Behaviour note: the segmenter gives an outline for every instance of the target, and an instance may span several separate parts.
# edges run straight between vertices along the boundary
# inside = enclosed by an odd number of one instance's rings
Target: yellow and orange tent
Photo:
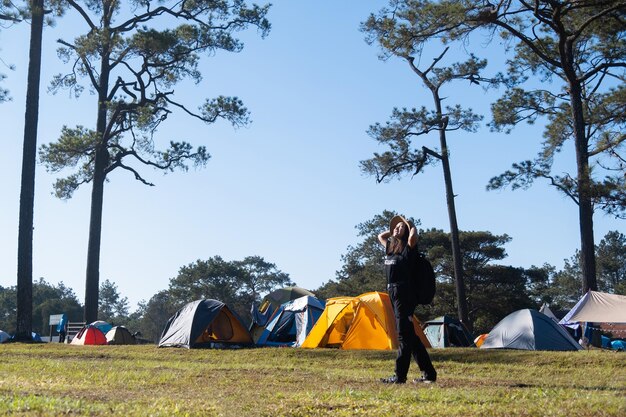
[[[392,306],[388,294],[381,292],[370,292],[354,297],[337,297],[328,299],[324,311],[301,346],[303,348],[331,347],[349,350],[354,349],[391,350],[397,349],[397,334]],[[416,333],[427,347],[431,347],[421,329],[421,325],[416,317],[413,317],[413,322]]]

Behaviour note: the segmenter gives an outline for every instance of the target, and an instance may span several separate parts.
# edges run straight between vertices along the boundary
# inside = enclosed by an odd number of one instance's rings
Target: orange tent
[[[301,348],[333,347],[344,349],[359,349],[392,350],[397,349],[397,334],[392,306],[388,294],[380,292],[369,292],[356,297],[336,297],[327,300],[325,309],[302,345]],[[431,347],[422,330],[419,320],[414,316],[413,323],[416,332],[426,347]]]
[[[480,348],[481,346],[484,342],[488,335],[488,333],[485,333],[478,336],[474,339],[474,342],[477,348]]]
[[[71,344],[78,345],[107,345],[107,340],[103,332],[94,326],[89,325],[82,328],[71,341]]]

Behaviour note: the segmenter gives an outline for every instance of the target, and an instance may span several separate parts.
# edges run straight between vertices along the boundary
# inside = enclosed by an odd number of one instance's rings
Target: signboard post
[[[49,338],[49,342],[52,342],[52,336],[53,326],[54,326],[58,325],[61,321],[63,316],[63,314],[57,314],[53,315],[50,315],[49,320],[50,331]]]
[[[63,314],[57,314],[55,315],[50,315],[49,322],[49,326],[58,325],[61,321]]]

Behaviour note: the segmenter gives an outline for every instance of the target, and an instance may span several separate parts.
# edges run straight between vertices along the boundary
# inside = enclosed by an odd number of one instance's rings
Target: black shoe
[[[436,376],[435,378],[431,378],[424,376],[422,376],[422,377],[414,379],[413,380],[412,382],[416,384],[422,384],[420,383],[429,384],[434,383],[436,380]]]
[[[400,379],[395,375],[394,375],[387,378],[381,378],[380,382],[387,384],[402,384],[406,383],[406,379]]]

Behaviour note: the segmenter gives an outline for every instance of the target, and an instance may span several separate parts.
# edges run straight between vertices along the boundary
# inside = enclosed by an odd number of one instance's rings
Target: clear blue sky
[[[274,28],[264,41],[251,30],[241,36],[247,45],[240,54],[218,53],[201,61],[203,80],[199,85],[182,84],[176,88],[177,97],[193,108],[206,98],[222,94],[240,97],[252,113],[253,124],[236,130],[224,123],[208,126],[181,114],[169,118],[157,134],[157,144],[184,139],[195,145],[206,145],[212,157],[206,169],[167,174],[145,169],[141,173],[157,187],[146,187],[125,173],[115,171],[105,189],[100,277],[114,282],[134,311],[137,303],[166,288],[181,266],[218,255],[227,260],[240,260],[249,255],[260,255],[286,273],[299,285],[313,290],[334,277],[348,246],[358,243],[355,226],[388,208],[421,219],[423,227],[449,230],[441,166],[432,166],[416,177],[381,185],[360,173],[359,162],[382,150],[365,132],[370,124],[387,121],[393,107],[431,106],[430,96],[407,65],[397,60],[379,61],[377,47],[367,45],[358,25],[386,2],[286,1],[274,1],[269,17]],[[579,246],[577,206],[542,182],[527,191],[484,191],[489,179],[509,168],[512,162],[533,158],[540,148],[541,126],[521,126],[508,136],[483,128],[476,134],[457,132],[448,135],[459,226],[463,230],[484,230],[512,236],[504,264],[526,267],[548,263],[560,268]],[[64,281],[83,303],[91,184],[79,189],[71,200],[61,201],[50,195],[55,176],[37,167],[33,266],[35,279],[42,277],[54,284]],[[0,105],[0,121],[3,132],[3,151],[0,155],[0,286],[16,285],[17,236],[28,41],[28,25],[0,30],[0,56],[5,64],[14,64],[17,71],[10,71],[0,63],[0,72],[9,76],[2,85],[11,90],[12,101]],[[55,96],[46,91],[53,74],[64,71],[55,53],[57,39],[83,26],[64,20],[44,32],[45,50],[40,105],[39,144],[55,141],[63,125],[94,127],[96,103],[87,91],[77,101],[63,91]],[[486,115],[496,94],[462,83],[443,91],[451,104],[460,103]],[[599,213],[595,217],[596,244],[610,230],[623,230],[623,223]],[[557,161],[557,171],[572,171],[574,162],[571,142]],[[424,145],[438,149],[436,137],[423,137]],[[484,43],[479,40],[471,47],[483,51]],[[494,45],[494,57],[501,57],[501,50]]]

